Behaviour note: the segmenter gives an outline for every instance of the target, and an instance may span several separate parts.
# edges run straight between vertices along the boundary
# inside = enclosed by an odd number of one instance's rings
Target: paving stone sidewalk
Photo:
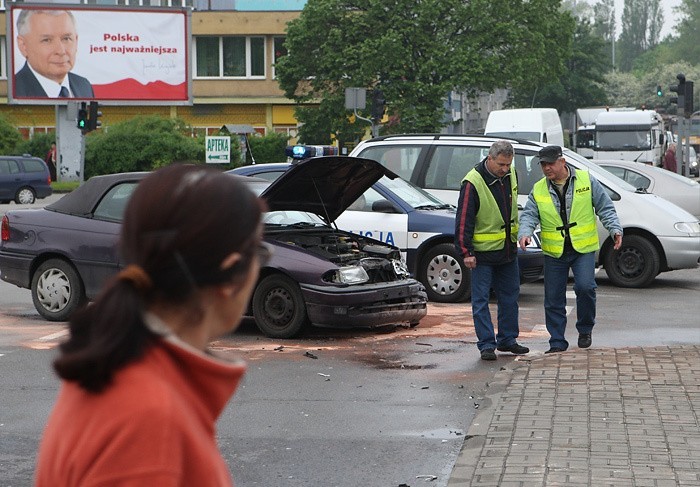
[[[528,357],[512,363],[496,375],[495,381],[489,385],[490,394],[474,420],[448,483],[448,487],[479,486],[499,487],[578,486],[642,487],[653,486],[700,486],[700,346],[684,346],[570,350],[563,353]]]

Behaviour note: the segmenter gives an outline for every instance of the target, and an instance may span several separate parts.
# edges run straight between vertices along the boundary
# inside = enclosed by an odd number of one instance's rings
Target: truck
[[[605,111],[598,114],[595,123],[595,138],[592,159],[616,159],[631,160],[653,165],[661,165],[664,154],[665,142],[665,129],[662,117],[656,112],[652,110],[632,110],[628,111]]]

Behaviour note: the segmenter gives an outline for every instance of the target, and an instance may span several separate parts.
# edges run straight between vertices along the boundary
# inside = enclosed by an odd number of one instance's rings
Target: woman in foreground
[[[190,165],[173,165],[158,170],[141,181],[131,197],[125,213],[120,242],[121,255],[129,265],[107,284],[97,299],[70,318],[70,338],[62,344],[54,366],[63,383],[41,441],[35,478],[36,486],[232,486],[231,476],[215,441],[215,422],[246,372],[244,363],[221,360],[206,349],[212,340],[237,328],[258,276],[259,265],[269,254],[262,238],[260,219],[265,205],[239,181],[214,169]]]

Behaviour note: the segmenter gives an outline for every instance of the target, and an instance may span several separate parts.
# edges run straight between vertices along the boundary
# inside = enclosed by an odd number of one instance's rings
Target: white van
[[[659,196],[638,191],[623,180],[576,153],[566,149],[563,156],[574,167],[590,171],[605,187],[614,204],[624,231],[622,248],[614,253],[608,233],[599,222],[598,226],[601,248],[597,256],[597,263],[605,268],[608,277],[613,284],[622,287],[645,287],[651,284],[659,273],[676,269],[695,269],[700,259],[700,222],[691,214]],[[376,160],[403,177],[448,203],[456,205],[462,180],[468,171],[486,157],[491,144],[499,139],[494,137],[450,134],[418,135],[407,134],[387,136],[362,141],[349,155]],[[545,143],[513,140],[515,153],[514,162],[518,178],[518,203],[523,206],[534,184],[543,177],[537,155]]]
[[[515,109],[497,110],[490,112],[486,125],[484,135],[496,137],[505,137],[529,140],[554,145],[565,146],[563,130],[557,110],[553,108],[528,108],[524,109]]]

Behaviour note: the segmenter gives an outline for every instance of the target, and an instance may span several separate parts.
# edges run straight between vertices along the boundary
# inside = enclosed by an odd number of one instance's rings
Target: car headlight
[[[696,221],[694,222],[678,222],[674,224],[674,228],[679,232],[687,234],[690,236],[700,236],[700,221]]]
[[[336,283],[349,284],[360,284],[369,281],[369,276],[363,267],[359,266],[344,266],[331,272],[326,280]]]

